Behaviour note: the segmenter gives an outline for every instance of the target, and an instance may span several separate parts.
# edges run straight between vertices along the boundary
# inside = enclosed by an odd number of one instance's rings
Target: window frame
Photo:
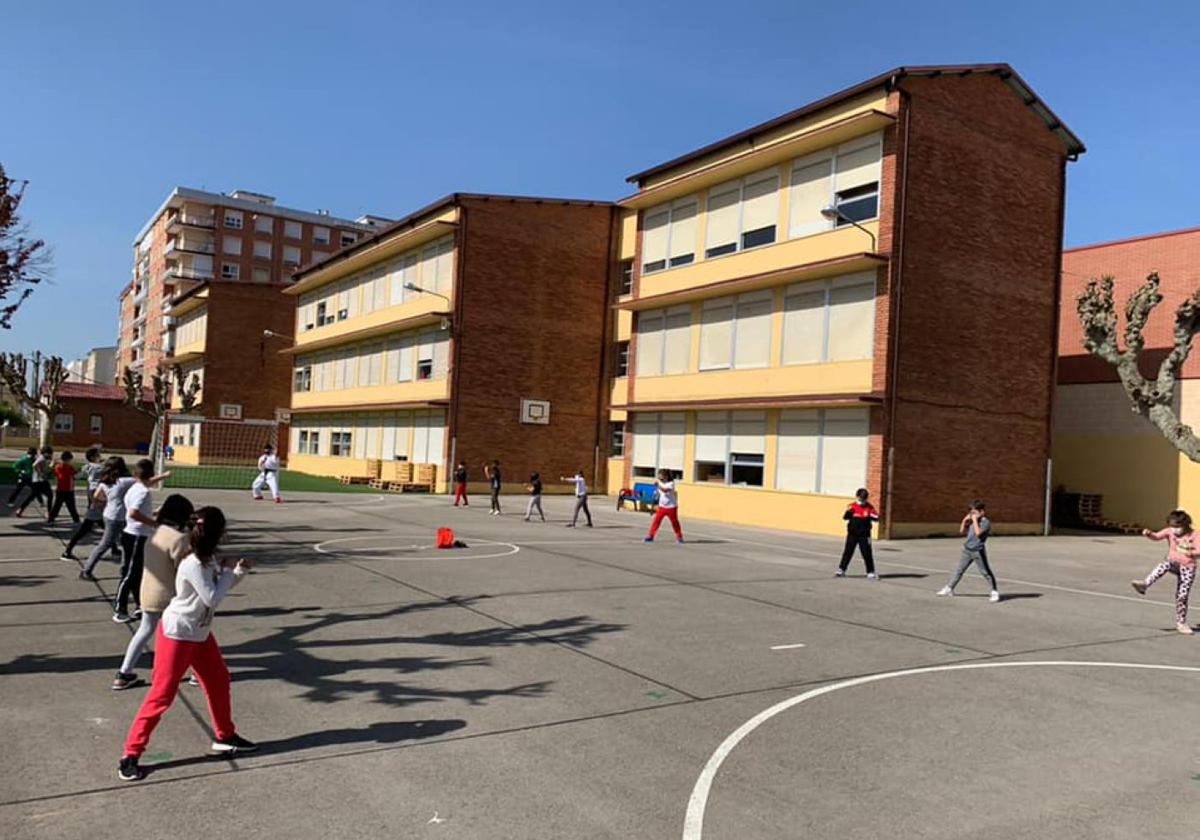
[[[94,435],[103,433],[103,415],[99,414],[90,414],[89,419],[89,433]]]
[[[781,168],[777,165],[717,185],[708,189],[705,193],[705,241],[703,245],[704,261],[780,243],[779,193],[782,183]],[[775,219],[771,240],[751,245],[746,244],[747,234],[766,230],[766,227],[745,231],[745,193],[748,185],[763,182],[770,179],[775,179],[774,195]],[[728,249],[729,242],[710,249],[707,241],[708,233],[708,216],[711,199],[715,195],[722,195],[732,192],[735,186],[737,190],[737,230],[732,249]]]
[[[791,217],[791,209],[794,198],[792,191],[794,187],[793,181],[797,170],[816,165],[827,160],[829,164],[829,192],[824,207],[839,207],[839,193],[860,189],[868,185],[860,185],[843,190],[838,187],[839,157],[863,150],[872,146],[878,149],[880,171],[876,180],[874,194],[876,201],[875,215],[854,220],[860,224],[878,220],[881,209],[883,142],[882,131],[876,131],[792,160],[787,168],[788,200],[789,204],[788,239],[796,239],[824,233],[850,224],[839,217],[828,221],[823,227],[798,233],[794,232]],[[860,140],[873,138],[874,143],[864,143],[856,147],[848,148]]]
[[[221,278],[229,280],[240,280],[240,264],[222,262],[221,267]]]
[[[331,243],[331,233],[330,228],[322,226],[313,226],[312,231],[312,241],[314,245],[327,245]]]
[[[60,412],[55,415],[53,426],[53,432],[70,433],[74,433],[74,413]]]
[[[616,350],[614,364],[614,378],[627,378],[629,374],[629,358],[631,342],[628,340],[616,342]]]
[[[710,425],[719,419],[723,426],[723,460],[701,459],[693,455],[692,466],[692,482],[703,484],[719,484],[729,487],[760,489],[766,488],[765,456],[769,434],[769,416],[766,410],[695,411],[693,418],[693,454],[698,447],[699,430],[702,419]],[[736,452],[732,449],[737,414],[758,416],[751,418],[742,417],[743,422],[750,421],[760,423],[762,428],[761,453]],[[733,478],[735,468],[740,467],[758,467],[760,483],[735,482]],[[720,469],[720,482],[710,477],[700,477],[700,465]]]
[[[612,459],[625,457],[626,449],[626,421],[609,421],[609,453],[608,457]]]
[[[768,323],[768,341],[766,362],[759,364],[738,364],[738,338],[739,312],[742,307],[754,304],[769,303],[768,322],[772,319],[776,306],[774,294],[772,290],[759,290],[705,300],[701,307],[700,330],[700,345],[703,349],[704,335],[704,317],[705,307],[717,308],[716,304],[728,300],[731,308],[728,365],[715,366],[704,364],[702,348],[698,362],[698,372],[706,372],[726,370],[763,370],[771,367],[773,331]]]
[[[343,248],[349,247],[358,242],[358,234],[348,231],[339,231],[339,239],[340,247]]]
[[[825,364],[841,362],[866,361],[875,357],[878,315],[872,306],[871,341],[865,356],[854,358],[831,358],[830,345],[832,294],[834,289],[871,285],[871,301],[877,301],[879,289],[878,275],[873,271],[869,270],[816,281],[811,281],[785,286],[783,295],[780,356],[780,367],[789,367],[808,364]],[[787,320],[789,299],[813,293],[821,290],[823,297],[821,321],[822,329],[820,358],[814,361],[787,362],[788,342]]]
[[[283,236],[287,239],[299,241],[303,241],[303,224],[297,220],[284,219],[284,227]]]
[[[778,415],[776,428],[777,450],[784,435],[783,428],[791,419],[786,415],[804,411],[815,412],[817,427],[817,443],[814,461],[814,478],[812,490],[796,490],[789,487],[783,487],[780,481],[780,471],[783,459],[776,457],[773,479],[773,487],[781,492],[796,493],[811,495],[836,496],[844,494],[828,492],[824,489],[825,479],[825,450],[826,430],[829,413],[845,413],[856,412],[860,419],[865,418],[866,433],[862,436],[866,454],[863,460],[863,475],[859,486],[865,485],[870,469],[870,446],[872,413],[870,408],[838,409],[814,409],[784,410]],[[844,495],[853,494],[852,490]]]
[[[700,193],[694,193],[648,209],[643,212],[643,238],[645,219],[665,211],[667,215],[664,256],[661,261],[663,265],[659,268],[649,268],[648,266],[658,263],[649,263],[641,262],[641,274],[645,275],[693,264],[697,261],[697,251],[700,210]],[[671,245],[676,221],[675,216],[676,212],[683,209],[689,205],[693,205],[695,209],[694,217],[697,232],[690,254],[671,257]],[[673,261],[689,257],[685,261],[676,263]]]
[[[238,210],[226,209],[223,212],[223,227],[233,230],[244,230],[244,219],[242,211]]]

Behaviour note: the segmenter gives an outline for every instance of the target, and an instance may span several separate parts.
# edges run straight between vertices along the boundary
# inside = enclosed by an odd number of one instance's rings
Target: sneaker
[[[259,501],[264,500],[264,496],[258,495],[260,496],[252,496],[252,500]]]
[[[1176,630],[1180,633],[1186,635],[1193,635],[1194,631],[1188,624],[1184,623],[1180,623],[1176,625]]]
[[[94,582],[98,580],[91,572],[81,571],[78,576],[78,579],[83,581]]]
[[[1147,586],[1144,581],[1134,580],[1136,581],[1131,581],[1131,587],[1140,595],[1145,595],[1147,590]]]
[[[593,527],[593,524],[590,522],[589,521],[586,525],[586,527],[591,528]]]
[[[227,739],[215,739],[212,743],[211,748],[214,752],[232,755],[236,753],[249,753],[257,751],[258,745],[246,739],[236,733]]]
[[[283,501],[282,498],[275,498],[274,501],[275,504],[282,504]]]
[[[134,620],[128,613],[119,611],[114,613],[112,620],[117,623],[132,623]]]
[[[134,608],[130,614],[133,620],[139,620],[142,616],[143,612],[140,606]]]
[[[1000,594],[997,590],[992,590],[989,596],[989,603],[996,603],[1000,602],[1001,598]]]
[[[200,687],[200,683],[198,679],[194,673],[192,673],[183,682],[190,686],[195,687]]]
[[[941,588],[936,594],[939,596],[953,596],[954,592],[952,588],[948,585]]]
[[[840,578],[844,578],[846,575],[846,571],[839,568],[835,573],[835,577]]]
[[[878,576],[877,573],[871,572],[866,575],[867,579],[872,580],[878,580]]]
[[[684,542],[683,538],[676,538],[675,543],[680,545],[684,544]]]
[[[60,555],[59,559],[63,561],[70,562],[74,562],[78,559],[69,551],[65,551]]]
[[[23,518],[24,514],[24,510],[17,510],[14,515],[15,517],[19,518]]]
[[[654,542],[654,538],[648,536],[643,539],[644,544],[645,543],[652,543]]]
[[[136,685],[140,682],[140,678],[133,672],[126,673],[118,672],[111,683],[111,689],[115,691],[124,690],[132,687]]]
[[[567,523],[564,527],[570,528],[574,528],[576,527],[575,523]]]
[[[119,761],[118,772],[118,778],[123,781],[137,781],[143,779],[145,774],[139,764],[139,759],[134,756],[125,756]]]

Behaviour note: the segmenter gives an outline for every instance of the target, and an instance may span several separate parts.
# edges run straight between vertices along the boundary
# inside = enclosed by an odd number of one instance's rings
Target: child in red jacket
[[[862,487],[856,493],[856,501],[848,505],[843,517],[847,524],[847,535],[841,561],[835,576],[844,577],[856,548],[861,552],[865,565],[868,579],[878,579],[874,566],[871,538],[872,525],[879,520],[879,512],[869,501],[869,491]]]

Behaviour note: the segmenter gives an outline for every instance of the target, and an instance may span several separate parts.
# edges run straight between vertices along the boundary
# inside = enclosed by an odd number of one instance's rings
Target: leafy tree
[[[14,180],[8,177],[0,164],[0,328],[10,329],[12,319],[19,307],[33,292],[33,288],[45,278],[49,269],[49,252],[42,240],[29,238],[27,227],[22,223],[18,212],[27,182]]]
[[[1133,410],[1153,424],[1174,447],[1194,461],[1200,462],[1200,440],[1191,427],[1181,422],[1175,410],[1174,399],[1184,365],[1191,351],[1193,338],[1200,329],[1200,289],[1176,308],[1173,330],[1173,345],[1152,379],[1144,376],[1139,366],[1145,343],[1144,330],[1152,311],[1164,300],[1159,291],[1160,280],[1158,273],[1150,273],[1143,284],[1130,295],[1125,306],[1124,348],[1119,339],[1120,318],[1115,308],[1112,276],[1091,280],[1077,299],[1077,310],[1084,332],[1084,346],[1091,353],[1114,367]]]

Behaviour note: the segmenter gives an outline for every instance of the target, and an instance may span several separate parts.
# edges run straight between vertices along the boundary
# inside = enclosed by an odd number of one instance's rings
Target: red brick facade
[[[148,448],[153,426],[153,418],[124,404],[124,394],[121,388],[80,383],[65,383],[60,393],[62,408],[60,414],[72,417],[72,431],[53,431],[52,444],[57,450],[71,449],[81,451],[93,445],[102,445],[105,450],[132,452]],[[99,418],[99,432],[92,432],[94,418]]]

